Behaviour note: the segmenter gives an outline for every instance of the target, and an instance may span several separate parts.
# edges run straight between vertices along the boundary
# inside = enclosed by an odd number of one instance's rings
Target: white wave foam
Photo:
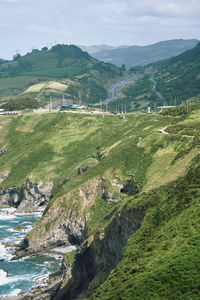
[[[0,270],[0,286],[3,285],[10,283],[10,279],[11,278],[7,277],[7,272],[5,270],[1,269]]]
[[[9,213],[10,214],[15,212],[16,210],[16,208],[10,207],[12,208],[7,208],[1,209],[2,212]]]
[[[4,259],[9,260],[13,257],[13,255],[7,251],[6,247],[1,243],[0,244],[0,260]]]
[[[14,215],[4,214],[0,213],[0,217],[1,221],[5,220],[9,220],[14,219],[17,217]]]
[[[25,281],[31,281],[35,279],[36,275],[29,274],[13,276],[9,277],[6,271],[2,269],[0,269],[0,286],[2,286],[8,284],[13,284],[14,282]],[[15,289],[8,295],[18,295],[21,290],[19,289]]]
[[[12,291],[9,295],[14,296],[18,296],[21,291],[22,293],[22,290],[20,289],[16,289]]]

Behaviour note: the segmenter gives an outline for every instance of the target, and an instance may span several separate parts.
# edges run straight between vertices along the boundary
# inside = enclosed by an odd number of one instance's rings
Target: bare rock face
[[[1,183],[5,180],[8,175],[8,172],[3,172],[5,173],[0,173],[0,183]]]
[[[90,206],[92,206],[94,202],[98,195],[101,195],[102,191],[102,181],[100,178],[96,178],[82,185],[78,188],[73,190],[67,194],[60,197],[55,200],[57,201],[52,201],[50,205],[38,224],[36,224],[34,228],[28,235],[28,243],[26,251],[30,253],[42,252],[54,248],[61,246],[80,245],[87,237],[86,222],[88,216],[86,212]]]
[[[46,207],[51,197],[51,193],[52,185],[51,183],[44,186],[41,185],[43,184],[32,183],[28,178],[25,183],[20,187],[8,187],[10,188],[0,190],[0,207],[8,207],[8,206],[17,208],[19,211],[28,212],[43,211]]]
[[[68,279],[66,284],[53,299],[56,300],[66,299],[71,300],[88,298],[95,290],[103,282],[110,272],[118,263],[122,257],[124,247],[126,246],[128,239],[140,228],[146,211],[137,208],[129,209],[125,206],[119,215],[117,214],[113,219],[109,226],[102,232],[95,235],[92,240],[90,239],[84,242],[76,253],[72,269],[68,272],[66,276]],[[98,283],[95,288],[92,282],[99,273],[102,278],[98,277]],[[93,289],[89,289],[91,285]]]

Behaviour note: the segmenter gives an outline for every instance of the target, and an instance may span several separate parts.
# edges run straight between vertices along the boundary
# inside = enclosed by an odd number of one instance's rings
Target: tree
[[[121,68],[125,71],[126,71],[126,65],[124,64],[122,64]]]
[[[19,60],[21,58],[21,54],[17,53],[17,54],[13,56],[13,60]]]

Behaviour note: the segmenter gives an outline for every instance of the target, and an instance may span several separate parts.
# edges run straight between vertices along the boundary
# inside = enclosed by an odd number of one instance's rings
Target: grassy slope
[[[175,101],[177,105],[178,105],[190,98],[194,101],[199,101],[200,97],[200,43],[198,43],[196,47],[168,60],[155,63],[150,65],[153,68],[140,68],[144,75],[134,83],[128,85],[121,89],[119,100],[112,104],[114,109],[117,104],[126,104],[128,111],[135,111],[145,109],[146,112],[147,110],[148,103],[154,111],[156,106],[164,105],[175,105]],[[150,80],[153,76],[156,83],[156,90],[161,94],[163,98],[159,98],[154,89],[153,90],[154,83]],[[132,68],[132,72],[138,69],[136,68]]]
[[[158,72],[155,77],[157,82],[157,88],[168,102],[177,96],[177,101],[181,101],[200,94],[200,43],[198,43],[196,47],[186,52],[163,63],[154,66],[158,66]]]
[[[199,203],[200,195],[200,191],[198,186],[200,161],[199,156],[189,174],[184,179],[180,179],[172,183],[129,201],[129,206],[136,207],[145,207],[147,210],[145,218],[141,227],[135,235],[131,237],[124,251],[123,258],[115,270],[113,270],[108,279],[90,299],[199,299],[199,295],[200,270],[199,265],[200,261],[199,257],[200,245],[199,241],[200,235],[199,223],[200,211]]]
[[[30,238],[37,238],[40,243],[44,236],[38,237],[38,229],[44,235],[51,231],[56,223],[58,217],[57,212],[62,215],[66,210],[73,207],[74,212],[84,214],[87,218],[87,226],[88,234],[93,234],[106,224],[105,216],[116,206],[120,207],[127,200],[130,207],[144,207],[147,212],[142,225],[136,234],[132,236],[124,252],[123,259],[107,280],[91,299],[149,299],[153,298],[160,299],[187,299],[191,298],[196,299],[199,280],[198,240],[199,234],[199,190],[198,186],[199,170],[199,156],[195,159],[188,175],[171,183],[176,177],[185,174],[193,158],[198,152],[198,144],[194,138],[186,136],[188,125],[195,136],[198,137],[199,111],[194,111],[191,115],[174,117],[166,116],[137,115],[127,116],[126,120],[121,120],[117,117],[111,116],[103,119],[99,116],[62,114],[26,115],[18,117],[0,119],[1,131],[1,148],[6,145],[8,152],[0,157],[1,171],[11,170],[8,176],[1,186],[15,185],[20,186],[29,176],[33,182],[47,182],[52,181],[54,185],[54,197],[51,202],[46,213],[30,235]],[[103,177],[107,188],[112,190],[112,179],[130,179],[129,174],[134,174],[137,182],[141,185],[143,191],[151,190],[128,200],[125,194],[123,200],[117,204],[108,204],[99,196],[88,206],[82,212],[82,203],[84,199],[80,197],[78,192],[81,187],[87,197],[87,191],[95,184],[97,179]],[[169,124],[170,135],[161,134],[157,131]],[[78,170],[90,165],[94,167],[81,174]],[[72,179],[66,183],[62,181],[66,179]],[[158,188],[152,191],[155,183]],[[162,156],[163,163],[158,164]]]
[[[196,110],[189,117],[173,125],[169,126],[168,130],[171,134],[171,139],[175,138],[183,141],[187,136],[187,143],[195,145],[197,155],[185,176],[151,191],[140,195],[128,201],[128,208],[138,207],[146,209],[146,215],[142,225],[135,235],[130,238],[128,243],[125,248],[122,260],[104,283],[90,299],[195,299],[199,299],[200,267],[199,269],[200,257],[199,259],[200,244],[199,240],[200,236],[199,220],[200,214],[200,191],[198,183],[200,176],[200,168],[199,141],[199,121],[200,111]],[[163,179],[158,177],[163,175],[163,166],[155,164],[156,160],[150,168],[154,168],[154,163],[157,177],[155,183],[159,183],[164,184]],[[180,160],[187,156],[182,147],[176,146],[175,149],[180,151],[181,155],[176,156]],[[169,157],[163,157],[163,161],[164,169]],[[171,174],[177,173],[181,170],[177,168]],[[190,130],[190,136],[187,135]],[[173,156],[173,152],[169,155]]]
[[[30,86],[41,82],[52,81],[58,82],[64,80],[64,85],[67,81],[69,85],[66,91],[64,91],[68,99],[74,99],[78,102],[79,92],[82,89],[82,101],[88,103],[96,102],[100,99],[106,98],[107,94],[105,86],[122,75],[122,70],[110,64],[106,64],[98,61],[90,56],[85,52],[81,51],[78,47],[71,45],[58,45],[51,48],[51,50],[41,51],[34,51],[22,57],[18,56],[13,61],[5,62],[0,65],[0,82],[2,82],[2,87],[0,90],[0,98],[2,102],[6,96],[19,95],[23,90],[27,90],[27,94],[34,97],[38,96],[39,100],[43,100],[42,104],[44,104],[44,100],[51,95],[57,98],[61,97],[63,94],[63,88],[54,87],[52,86],[38,94],[38,93],[26,89]],[[70,77],[71,82],[68,81]]]

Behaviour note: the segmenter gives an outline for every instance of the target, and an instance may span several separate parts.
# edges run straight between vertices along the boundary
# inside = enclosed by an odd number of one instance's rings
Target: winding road
[[[93,104],[93,106],[99,106],[103,104],[107,104],[114,101],[118,99],[119,94],[118,90],[124,86],[130,83],[131,82],[135,82],[141,75],[138,73],[134,73],[131,78],[122,80],[119,82],[115,83],[108,88],[108,98],[104,100],[97,103]]]

